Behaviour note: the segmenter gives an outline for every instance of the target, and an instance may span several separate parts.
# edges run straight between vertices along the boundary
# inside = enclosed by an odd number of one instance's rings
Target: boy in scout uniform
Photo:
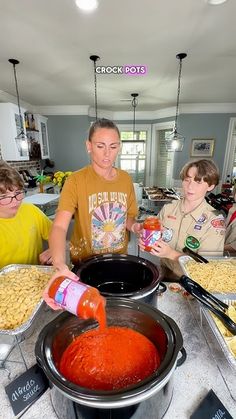
[[[223,256],[225,232],[225,224],[223,215],[221,214],[206,202],[205,197],[206,193],[212,191],[219,182],[219,173],[217,168],[212,161],[201,159],[201,160],[189,162],[182,169],[180,173],[180,177],[182,181],[183,193],[183,199],[172,201],[172,203],[164,205],[158,215],[163,227],[162,237],[152,248],[151,253],[161,258],[161,265],[163,269],[164,277],[170,280],[177,280],[183,273],[177,259],[183,254],[182,249],[186,247],[204,256]],[[140,240],[141,249],[143,248],[142,241]]]

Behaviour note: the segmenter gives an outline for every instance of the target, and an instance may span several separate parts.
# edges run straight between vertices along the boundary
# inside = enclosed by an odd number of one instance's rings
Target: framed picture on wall
[[[197,139],[192,139],[191,148],[191,154],[190,152],[191,157],[211,157],[213,156],[215,139],[201,138],[195,138]]]

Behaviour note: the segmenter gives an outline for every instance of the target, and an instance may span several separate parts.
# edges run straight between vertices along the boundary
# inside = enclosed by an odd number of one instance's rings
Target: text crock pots
[[[97,391],[81,387],[69,381],[60,374],[58,367],[62,354],[75,337],[89,329],[96,327],[97,323],[91,319],[85,321],[67,312],[63,313],[50,323],[44,327],[40,334],[36,343],[35,353],[38,364],[42,367],[49,380],[60,394],[64,395],[66,399],[72,400],[75,404],[102,409],[115,409],[138,404],[154,395],[159,398],[159,413],[163,415],[169,405],[172,395],[172,391],[167,391],[168,382],[171,382],[176,365],[179,352],[182,351],[183,340],[180,330],[174,321],[151,305],[130,299],[112,297],[107,299],[106,311],[107,313],[107,321],[109,326],[113,325],[127,327],[134,329],[141,333],[151,340],[157,348],[161,358],[161,364],[157,371],[145,379],[136,384],[123,389],[108,391]]]
[[[164,283],[160,283],[161,279],[160,273],[158,267],[148,260],[131,255],[111,254],[105,254],[92,257],[86,260],[78,267],[74,267],[73,271],[79,276],[81,281],[89,285],[97,288],[104,297],[119,297],[130,298],[155,305],[156,305],[156,297],[160,294],[165,291],[166,287]]]

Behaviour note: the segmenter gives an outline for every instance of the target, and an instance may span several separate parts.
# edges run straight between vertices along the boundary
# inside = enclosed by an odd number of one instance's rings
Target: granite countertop
[[[158,298],[158,309],[174,319],[182,333],[184,341],[184,346],[187,352],[187,358],[184,364],[176,369],[174,373],[174,392],[172,401],[164,419],[188,419],[211,388],[214,391],[233,417],[236,417],[236,381],[235,372],[230,368],[229,364],[221,350],[215,344],[210,345],[206,335],[204,335],[200,326],[199,306],[197,301],[184,298],[181,293],[174,293],[168,290],[162,296]],[[0,371],[0,382],[2,386],[2,390],[0,394],[1,417],[5,419],[13,419],[14,415],[4,390],[4,387],[19,374],[25,372],[25,367],[18,347],[16,346],[10,355],[6,365],[11,374],[10,380],[7,371],[3,370]],[[57,314],[46,307],[45,310],[38,320],[34,333],[21,343],[20,347],[25,359],[27,368],[35,364],[34,347],[39,332],[43,326],[54,318]],[[34,404],[29,409],[24,415],[24,419],[56,419],[57,417],[52,406],[50,396],[50,390],[47,390],[41,398]],[[147,419],[156,419],[148,410],[142,414]],[[153,403],[155,403],[155,397],[153,397]]]
[[[23,200],[23,202],[35,204],[33,205],[43,205],[51,203],[53,201],[58,200],[60,195],[58,194],[41,193],[37,193],[29,196],[26,196]]]

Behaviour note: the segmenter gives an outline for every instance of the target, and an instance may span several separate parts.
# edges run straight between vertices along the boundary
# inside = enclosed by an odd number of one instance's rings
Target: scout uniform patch
[[[166,230],[162,231],[162,240],[165,242],[170,242],[173,236],[173,230],[171,229],[167,229],[169,228],[165,229]]]
[[[206,222],[208,218],[206,214],[203,213],[197,221],[197,223],[202,224]]]
[[[195,231],[196,230],[201,230],[202,228],[202,226],[197,224],[194,226]]]
[[[224,219],[220,218],[216,218],[211,221],[211,226],[212,224],[213,228],[220,229],[225,229],[225,223]]]
[[[192,236],[188,236],[185,241],[185,246],[192,250],[195,250],[199,248],[200,246],[200,242],[196,238]]]

